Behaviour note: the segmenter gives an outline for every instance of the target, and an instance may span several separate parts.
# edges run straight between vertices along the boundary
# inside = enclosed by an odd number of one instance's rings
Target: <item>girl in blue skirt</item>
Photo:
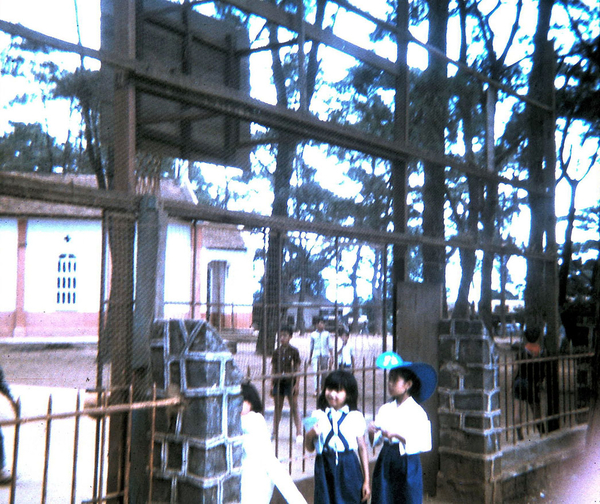
[[[358,388],[356,380],[350,372],[336,369],[325,378],[323,389],[317,400],[317,409],[306,422],[312,424],[305,437],[305,447],[310,452],[317,451],[314,473],[314,502],[320,504],[356,504],[367,501],[370,495],[370,485],[367,448],[365,438],[366,424],[363,414],[357,410]]]
[[[432,395],[437,385],[437,375],[433,367],[424,363],[412,363],[403,361],[399,355],[393,352],[386,352],[378,357],[377,366],[389,370],[388,381],[388,390],[392,400],[380,407],[374,422],[370,423],[368,428],[369,438],[373,446],[383,442],[373,473],[373,487],[371,504],[421,504],[423,500],[423,486],[420,453],[430,451],[432,447],[431,424],[425,411],[419,404]]]

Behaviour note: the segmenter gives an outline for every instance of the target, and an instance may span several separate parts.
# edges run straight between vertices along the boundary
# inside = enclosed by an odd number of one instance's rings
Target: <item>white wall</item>
[[[253,301],[254,285],[252,281],[253,277],[253,269],[252,258],[248,252],[244,251],[221,250],[217,249],[211,249],[209,250],[203,250],[201,262],[201,277],[202,285],[206,287],[208,265],[212,261],[226,261],[228,266],[226,282],[225,283],[225,304],[230,304],[251,306]],[[206,302],[206,288],[202,288],[202,302]]]
[[[13,312],[16,308],[16,293],[17,271],[18,235],[17,222],[17,218],[2,218],[0,221],[0,312]]]
[[[59,255],[63,253],[75,254],[77,262],[77,302],[73,309],[78,312],[97,312],[99,308],[101,252],[102,244],[101,222],[96,221],[58,219],[31,219],[28,223],[26,257],[25,296],[25,310],[29,312],[54,312],[63,309],[56,304],[57,276],[57,267]]]
[[[165,304],[164,313],[165,318],[176,318],[188,313],[190,309],[191,297],[192,257],[191,229],[189,224],[169,222],[167,228],[167,235],[165,261],[165,274],[164,297]],[[183,304],[172,305],[174,302]]]

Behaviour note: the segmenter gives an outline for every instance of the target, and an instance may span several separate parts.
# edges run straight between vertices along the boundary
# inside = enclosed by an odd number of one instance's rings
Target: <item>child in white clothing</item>
[[[243,436],[242,441],[243,452],[242,459],[241,492],[241,504],[270,504],[274,486],[275,485],[289,504],[306,504],[306,501],[295,485],[291,477],[275,456],[270,439],[270,433],[262,413],[263,409],[262,402],[256,389],[251,383],[243,383],[242,388],[243,405],[241,415],[241,423]]]
[[[392,401],[381,406],[373,422],[368,427],[369,438],[373,446],[383,442],[373,473],[373,487],[371,504],[393,504],[397,503],[420,504],[423,499],[423,486],[420,453],[431,451],[432,445],[431,424],[425,411],[419,403],[430,397],[436,389],[437,375],[432,366],[424,363],[412,363],[403,361],[401,357],[393,352],[386,352],[377,359],[377,365],[385,369],[389,369],[388,388]]]
[[[357,504],[368,500],[370,493],[370,479],[368,463],[368,456],[365,438],[366,424],[364,417],[357,409],[358,387],[356,380],[351,373],[341,370],[335,370],[327,376],[324,383],[324,388],[317,401],[318,409],[311,414],[314,425],[305,435],[305,447],[310,452],[317,450],[314,473],[314,502],[320,504]]]
[[[338,368],[342,369],[353,370],[355,365],[354,346],[349,340],[350,337],[348,329],[342,327],[338,329],[338,334],[341,338],[342,344],[337,353],[338,355]]]

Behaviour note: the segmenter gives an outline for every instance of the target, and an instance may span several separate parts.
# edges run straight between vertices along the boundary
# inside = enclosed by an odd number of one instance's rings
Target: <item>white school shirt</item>
[[[314,331],[311,335],[311,339],[310,343],[312,351],[312,356],[315,357],[321,356],[322,357],[328,357],[330,354],[330,333],[324,329],[322,332]]]
[[[347,442],[350,450],[358,450],[358,442],[357,438],[363,437],[366,431],[366,422],[362,413],[356,410],[350,412],[348,406],[344,406],[338,410],[331,408],[326,408],[326,410],[315,410],[311,416],[317,418],[319,427],[321,434],[315,439],[315,447],[318,454],[322,454],[324,449],[324,443],[329,433],[332,429],[332,424],[329,420],[328,415],[330,412],[332,417],[334,434],[327,446],[335,451],[344,451],[345,447],[338,435],[338,421],[344,411],[347,415],[341,424],[339,430]]]
[[[399,405],[395,400],[381,406],[375,418],[375,424],[382,429],[398,433],[406,440],[405,444],[401,442],[395,437],[391,442],[393,444],[398,444],[401,456],[405,454],[410,455],[430,451],[432,447],[431,424],[425,411],[412,397],[410,397]],[[384,440],[380,430],[375,435],[373,442],[374,446]]]
[[[354,346],[349,342],[342,347],[340,352],[338,361],[338,365],[352,366],[352,358],[354,355]]]

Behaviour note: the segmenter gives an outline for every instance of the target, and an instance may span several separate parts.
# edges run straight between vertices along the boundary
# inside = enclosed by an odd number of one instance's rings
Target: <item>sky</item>
[[[79,21],[79,31],[83,45],[96,49],[100,48],[100,0],[0,0],[0,19],[20,24],[45,34],[74,43],[78,43],[77,14]],[[46,103],[41,107],[39,100],[37,106],[11,106],[10,114],[2,113],[0,119],[0,134],[10,130],[9,119],[25,122],[44,122],[47,117],[71,118],[60,121],[48,121],[50,133],[60,141],[64,141],[66,129],[64,125],[66,120],[76,120],[71,114],[67,103]],[[348,197],[357,192],[356,187],[345,179],[345,168],[321,149],[308,147],[305,152],[307,160],[314,166],[324,166],[328,169],[317,172],[317,179],[323,186]],[[367,36],[374,26],[368,21],[358,21],[355,15],[347,13],[339,8],[333,33],[367,48],[375,48]],[[331,49],[323,49],[320,54],[328,63],[322,66],[326,80],[335,81],[342,79],[353,59]],[[251,75],[251,92],[253,96],[269,103],[274,103],[273,86],[264,73],[253,71]],[[598,201],[600,197],[600,166],[598,164],[578,190],[583,201]],[[598,141],[589,140],[581,149],[575,141],[571,150],[573,157],[571,173],[584,172],[590,151],[598,150]],[[0,97],[0,110],[6,110],[9,98],[25,89],[34,90],[27,82],[3,79]],[[226,180],[235,185],[235,170],[230,169],[216,170],[206,171],[207,179],[220,183]],[[568,210],[568,194],[563,183],[557,187],[556,210],[557,216],[565,215]],[[411,44],[409,60],[413,66],[424,68],[427,59],[422,50]],[[267,51],[252,56],[251,64],[253,69],[270,66],[270,57]],[[384,42],[375,47],[378,54],[393,60],[396,49]],[[270,213],[271,199],[263,196],[256,201],[254,210],[266,214]],[[79,66],[79,58],[72,55],[67,57],[61,56],[60,64],[71,70]],[[515,226],[521,236],[526,237],[528,230],[527,215],[523,214]],[[265,180],[251,189],[257,194],[265,194]],[[382,6],[376,14],[383,17],[383,2],[369,2],[369,8],[376,9],[378,5]],[[565,224],[558,223],[557,234],[559,242],[563,240]],[[414,35],[421,40],[426,41],[426,33],[424,29],[412,31]],[[456,58],[453,38],[449,35],[449,55]],[[260,25],[252,25],[250,39],[256,38]],[[524,56],[517,49],[509,58],[515,61]],[[499,12],[494,22],[507,23],[503,13]],[[525,12],[524,20],[536,19],[535,12]],[[515,278],[523,275],[521,266],[514,266]],[[6,34],[0,33],[0,45],[9,43]],[[535,27],[534,23],[524,23],[522,28],[532,31]],[[499,35],[495,41],[500,49],[505,40]],[[365,8],[364,2],[357,1],[356,4]],[[232,209],[245,210],[241,207]]]

